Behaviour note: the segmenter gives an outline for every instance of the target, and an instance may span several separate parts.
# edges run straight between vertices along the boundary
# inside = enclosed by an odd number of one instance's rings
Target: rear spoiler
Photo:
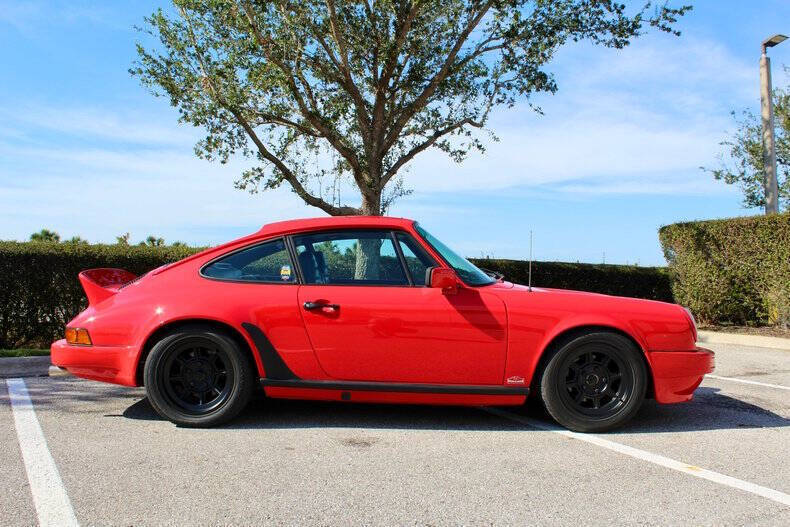
[[[117,293],[122,286],[130,282],[136,278],[134,274],[125,270],[110,268],[97,268],[83,271],[79,273],[78,277],[88,299],[90,305],[97,304],[102,301]]]

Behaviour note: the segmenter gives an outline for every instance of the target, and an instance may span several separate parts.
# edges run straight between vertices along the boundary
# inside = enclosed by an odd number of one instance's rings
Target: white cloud
[[[63,1],[36,2],[28,0],[12,0],[10,1],[0,1],[0,24],[7,24],[23,35],[32,37],[41,30],[41,23],[49,23],[62,25],[86,21],[95,24],[120,27],[113,23],[113,9],[111,5],[98,3],[73,0]]]
[[[689,127],[680,125],[668,128],[651,126],[645,123],[607,121],[602,117],[571,121],[564,124],[554,123],[536,126],[530,133],[515,130],[501,133],[502,141],[490,146],[486,155],[473,155],[465,164],[455,165],[437,152],[427,154],[415,162],[406,181],[416,189],[423,192],[450,190],[498,189],[526,185],[543,185],[572,180],[593,180],[617,178],[629,180],[647,177],[654,182],[657,175],[691,171],[698,175],[700,166],[714,159],[720,135],[707,127]],[[648,183],[643,188],[644,193],[659,189]]]
[[[7,123],[14,123],[17,128],[22,128],[36,132],[45,131],[55,132],[70,137],[108,140],[162,146],[191,144],[199,134],[198,130],[175,122],[175,112],[167,112],[166,116],[143,115],[138,111],[92,107],[68,107],[29,103],[19,106],[0,107],[0,119]]]
[[[28,185],[4,186],[0,214],[3,239],[26,239],[29,234],[43,227],[55,228],[63,236],[80,235],[94,241],[113,241],[115,235],[130,231],[134,239],[142,239],[149,234],[163,235],[167,241],[180,240],[195,243],[215,243],[229,239],[229,235],[245,235],[258,229],[265,223],[302,215],[314,215],[289,191],[282,189],[255,196],[234,189],[232,183],[235,173],[229,168],[220,169],[205,162],[204,170],[181,170],[170,164],[168,177],[130,179],[108,171],[99,175],[84,174],[66,179],[49,177],[46,173],[31,177]],[[74,173],[81,173],[74,167]]]
[[[2,239],[23,239],[43,227],[54,228],[64,237],[79,235],[94,241],[113,241],[115,236],[128,231],[136,241],[150,234],[162,236],[169,241],[180,240],[192,243],[216,243],[255,231],[268,222],[299,216],[319,215],[308,208],[287,188],[254,195],[234,189],[233,182],[248,164],[240,159],[226,165],[206,162],[195,157],[189,145],[156,150],[127,146],[118,149],[94,145],[83,148],[52,148],[32,146],[21,147],[0,142],[0,157],[5,160],[0,166],[0,219]]]
[[[664,35],[654,34],[635,41],[631,46],[620,51],[600,49],[590,61],[587,53],[574,58],[578,66],[569,78],[585,87],[615,84],[626,88],[652,86],[659,89],[650,90],[649,95],[661,97],[667,87],[671,87],[673,92],[692,90],[709,94],[724,89],[746,98],[756,93],[758,86],[756,62],[750,63],[738,59],[723,43],[689,35],[676,38]]]
[[[556,95],[539,97],[537,101],[546,113],[541,117],[524,105],[494,114],[490,125],[502,141],[489,145],[486,155],[472,154],[464,164],[457,165],[437,151],[428,152],[411,164],[406,183],[418,192],[436,192],[452,190],[502,189],[513,187],[554,185],[553,189],[565,192],[626,193],[663,194],[672,193],[729,192],[723,185],[714,183],[698,167],[715,165],[720,142],[732,124],[728,111],[749,104],[755,82],[754,68],[737,59],[721,44],[697,39],[660,37],[637,43],[623,51],[582,49],[557,57],[561,67],[557,75],[561,90]]]
[[[306,206],[287,188],[254,195],[236,189],[232,184],[252,162],[237,156],[225,165],[198,159],[193,152],[194,142],[200,138],[200,130],[177,125],[175,112],[166,110],[158,114],[97,107],[58,107],[29,103],[21,106],[0,108],[0,188],[0,239],[26,239],[30,233],[44,227],[57,229],[63,237],[79,235],[94,241],[113,241],[116,235],[129,231],[136,240],[154,233],[170,241],[177,239],[193,243],[215,243],[227,240],[229,236],[248,234],[268,222],[300,216],[316,216],[322,213]]]

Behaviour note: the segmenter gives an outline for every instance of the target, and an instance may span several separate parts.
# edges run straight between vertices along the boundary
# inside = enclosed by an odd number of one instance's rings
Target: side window
[[[409,235],[399,231],[396,235],[407,266],[411,274],[414,284],[420,286],[426,285],[426,272],[429,267],[433,267],[437,265],[433,258]]]
[[[300,267],[306,284],[371,285],[408,285],[408,281],[396,251],[389,231],[375,231],[360,230],[356,231],[325,232],[293,237],[298,255]]]
[[[233,253],[210,264],[202,269],[202,274],[207,277],[232,280],[256,282],[296,283],[296,276],[289,255],[283,240],[276,240],[247,248]]]

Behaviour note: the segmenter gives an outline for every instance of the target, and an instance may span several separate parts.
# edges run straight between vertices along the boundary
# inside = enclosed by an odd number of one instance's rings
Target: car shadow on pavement
[[[431,430],[455,430],[478,431],[510,430],[524,427],[472,407],[381,404],[372,404],[274,399],[258,396],[253,399],[244,411],[236,418],[218,428],[225,429],[268,429],[323,428],[396,429]],[[123,412],[123,416],[131,419],[162,420],[145,397],[130,406]]]
[[[700,387],[694,393],[694,398],[691,402],[669,405],[661,405],[652,400],[647,401],[631,422],[613,432],[615,433],[634,433],[679,432],[729,429],[783,427],[790,426],[790,420],[764,407],[719,393],[721,389],[712,387]],[[764,405],[769,406],[772,402],[766,398]]]
[[[259,395],[252,401],[241,415],[221,428],[230,429],[346,428],[482,431],[487,430],[536,430],[531,426],[469,407],[371,404],[267,399]],[[613,433],[689,432],[693,431],[790,426],[790,420],[762,407],[720,394],[717,388],[702,387],[697,390],[693,402],[674,405],[660,405],[648,399],[633,420]],[[128,419],[162,420],[144,397],[130,406],[122,413]],[[505,408],[509,412],[548,423],[552,422],[539,403],[534,402],[526,406]]]

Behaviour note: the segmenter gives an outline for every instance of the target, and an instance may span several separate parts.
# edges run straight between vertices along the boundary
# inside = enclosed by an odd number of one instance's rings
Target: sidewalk
[[[50,364],[50,356],[36,356],[34,357],[26,357],[0,358],[0,378],[23,377],[30,377],[47,376]]]
[[[769,348],[790,351],[790,339],[777,337],[741,334],[707,331],[700,330],[698,333],[698,342],[703,343],[716,343]]]

